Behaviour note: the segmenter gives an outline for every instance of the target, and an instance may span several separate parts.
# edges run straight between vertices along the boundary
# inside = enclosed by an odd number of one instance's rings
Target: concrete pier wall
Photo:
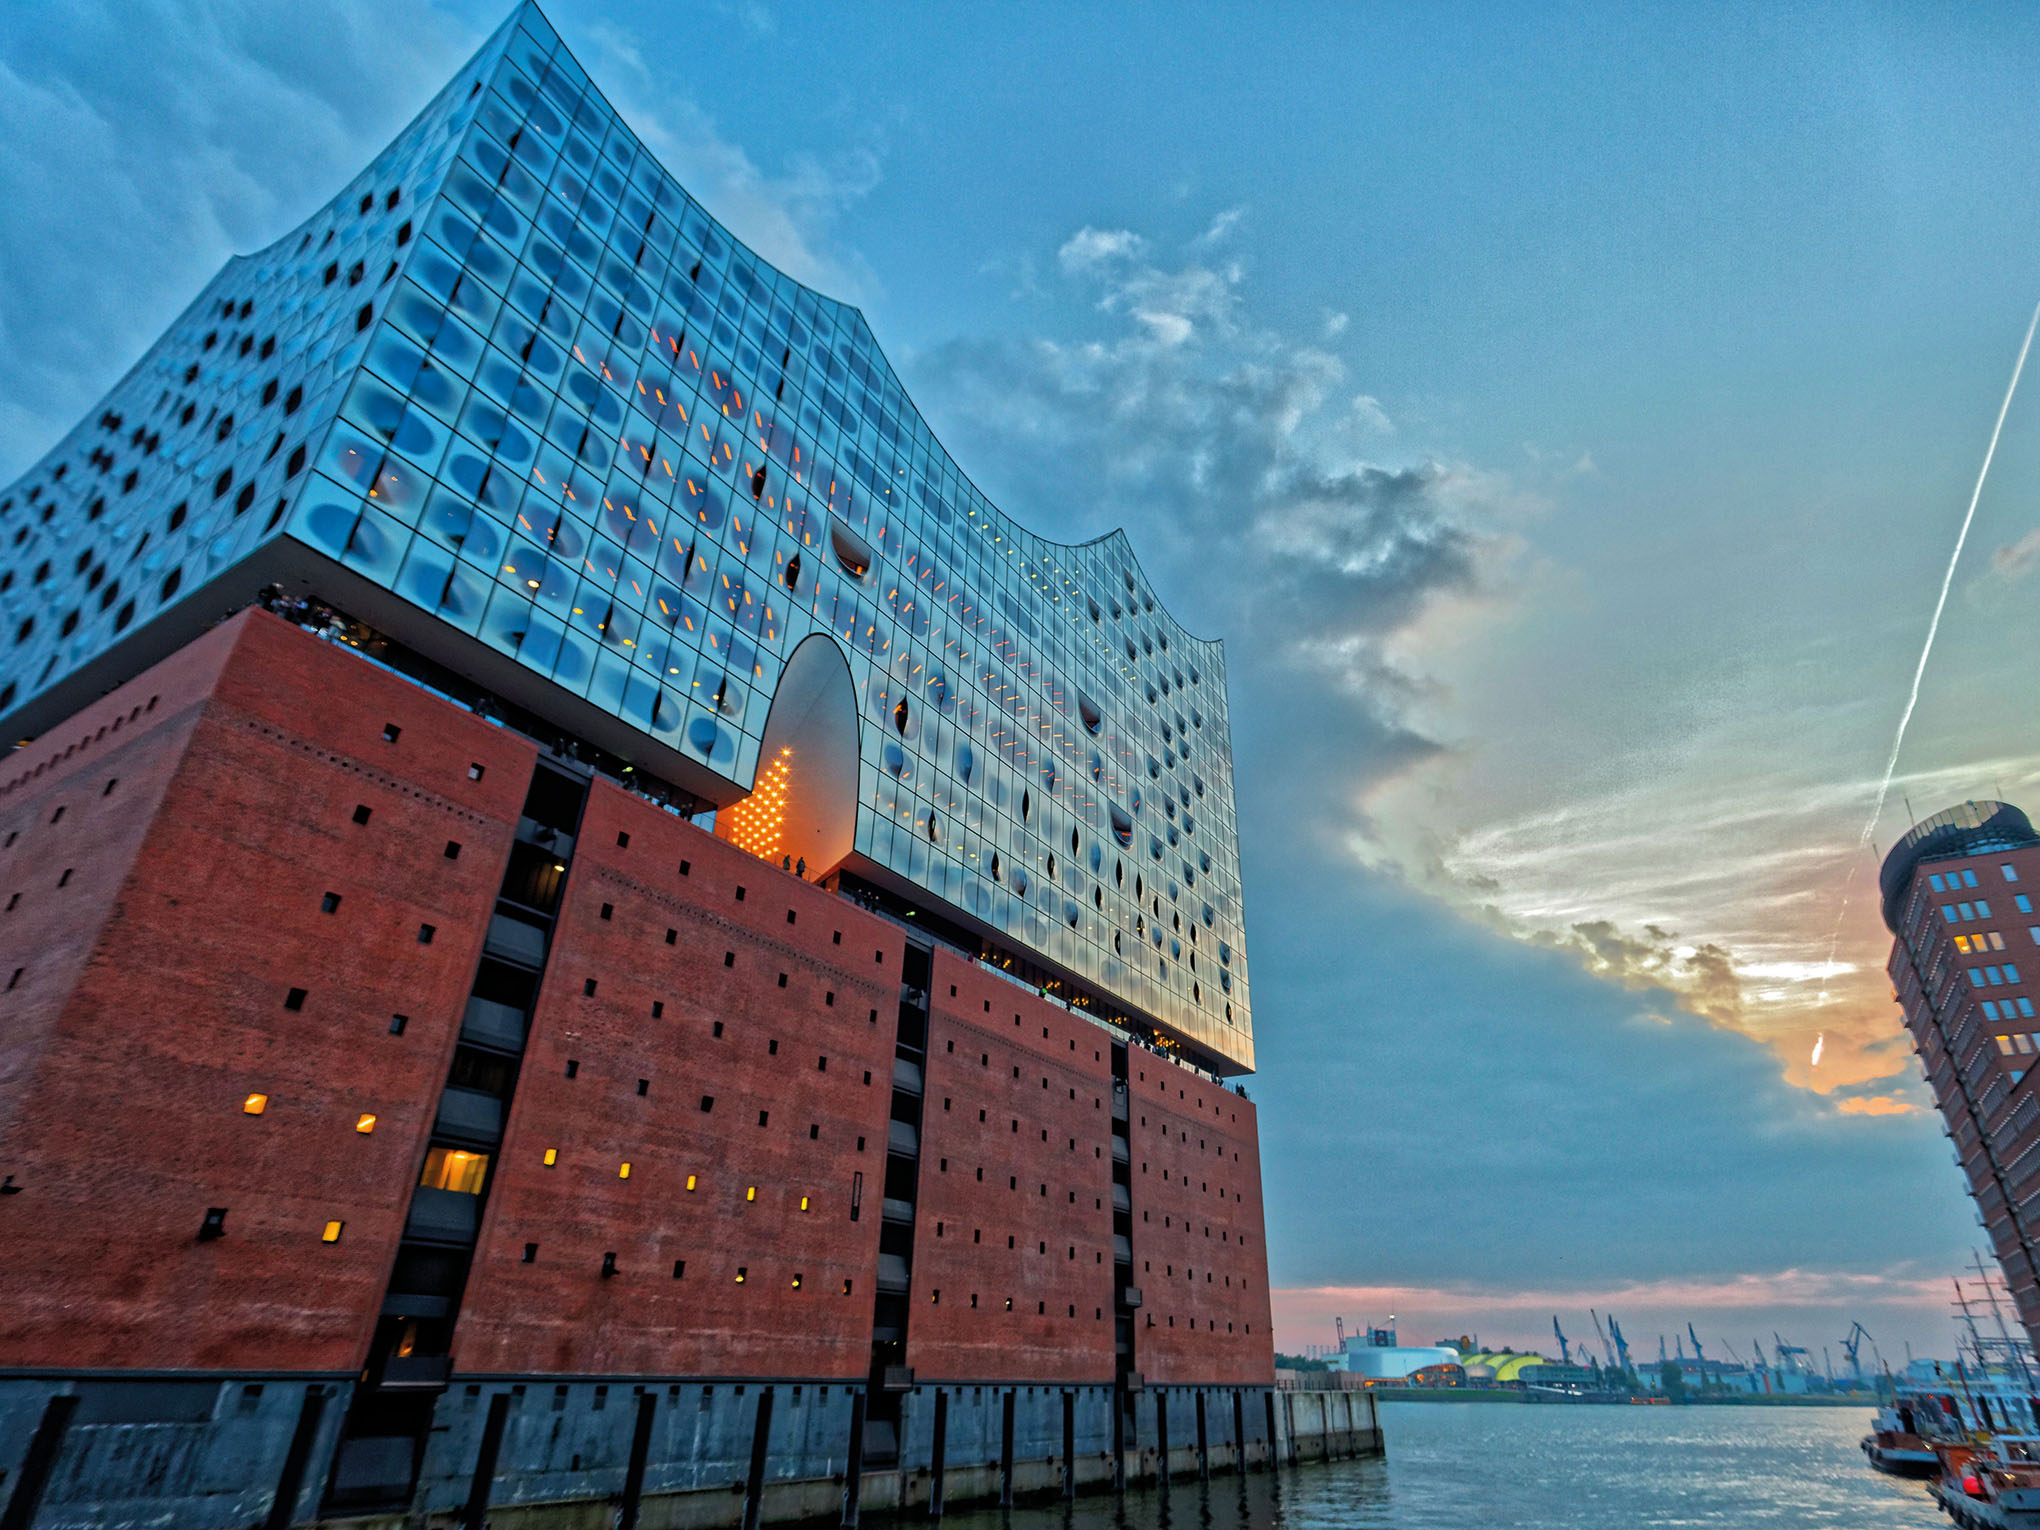
[[[457,1526],[472,1498],[494,1399],[505,1399],[485,1512],[497,1530],[611,1530],[622,1511],[645,1530],[694,1530],[842,1517],[854,1413],[862,1388],[809,1381],[495,1379],[457,1383],[440,1399],[408,1512],[323,1523],[317,1517],[353,1382],[320,1377],[175,1378],[0,1378],[0,1501],[17,1510],[34,1494],[36,1530],[222,1530],[316,1524]],[[944,1416],[940,1485],[945,1507],[993,1500],[1029,1496],[1110,1490],[1114,1484],[1112,1388],[985,1384],[918,1385],[901,1397],[898,1463],[866,1463],[857,1492],[861,1513],[927,1512],[937,1486],[935,1442],[938,1401]],[[1365,1393],[1155,1385],[1133,1394],[1122,1469],[1129,1484],[1286,1464],[1378,1454],[1383,1447],[1373,1399]],[[751,1479],[761,1411],[767,1416],[757,1481]],[[633,1451],[641,1433],[645,1444],[632,1506]],[[1005,1448],[1007,1396],[1013,1413],[1010,1459]],[[1075,1455],[1065,1460],[1065,1417]]]

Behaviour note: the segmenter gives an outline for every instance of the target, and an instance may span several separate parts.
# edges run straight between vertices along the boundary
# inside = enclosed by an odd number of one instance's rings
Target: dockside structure
[[[2020,1321],[2030,1338],[2040,1343],[2040,1121],[2033,1069],[2040,1060],[2040,917],[2032,901],[2040,889],[2040,838],[2020,808],[1992,800],[1962,803],[1917,823],[1886,856],[1879,875],[1883,917],[1895,936],[1887,970],[1924,1074],[1943,1115],[1946,1133],[2002,1271]]]
[[[733,1523],[956,1495],[1076,1487],[1179,1464],[1267,1460],[1276,1426],[1255,1110],[1229,1079],[1253,1067],[1222,651],[1167,615],[1118,532],[1076,547],[1036,538],[980,496],[926,430],[859,316],[758,261],[664,175],[530,5],[523,6],[371,167],[300,230],[226,269],[96,410],[0,499],[0,724],[20,739],[0,786],[0,1495],[22,1523],[207,1529],[396,1514],[576,1523],[597,1500],[670,1523]]]

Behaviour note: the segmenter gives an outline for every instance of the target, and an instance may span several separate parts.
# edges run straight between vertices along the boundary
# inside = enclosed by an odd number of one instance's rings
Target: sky
[[[554,0],[554,25],[668,167],[764,257],[864,311],[934,430],[996,503],[1042,533],[1077,541],[1123,525],[1169,608],[1227,646],[1254,988],[1271,1274],[1280,1346],[1330,1343],[1333,1317],[1530,1347],[1612,1309],[1640,1351],[1692,1321],[1709,1349],[1778,1333],[1817,1352],[1860,1319],[1886,1355],[1951,1351],[1947,1284],[1982,1240],[1884,980],[1875,857],[1918,816],[1977,795],[2040,806],[2034,589],[2040,570],[2040,390],[2014,400],[1882,817],[1868,822],[1940,582],[2039,286],[2040,12],[2012,5],[833,6],[742,0],[657,6]],[[12,8],[0,35],[0,481],[28,465],[126,369],[224,259],[280,237],[391,138],[506,11],[469,0],[86,1]]]

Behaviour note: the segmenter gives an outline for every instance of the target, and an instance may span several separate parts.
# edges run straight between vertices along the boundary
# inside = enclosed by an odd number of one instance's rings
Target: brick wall
[[[1139,1367],[1150,1383],[1273,1383],[1272,1330],[1267,1282],[1256,1114],[1250,1101],[1152,1053],[1136,1049],[1130,1056],[1130,1146],[1132,1158],[1135,1276],[1144,1297],[1136,1346]]]
[[[903,939],[898,929],[601,781],[586,811],[455,1346],[460,1371],[861,1377],[868,1364]],[[864,1179],[861,1220],[850,1220],[854,1176]],[[603,1254],[615,1253],[617,1275],[602,1277]]]
[[[942,949],[934,961],[909,1354],[918,1379],[1110,1382],[1114,1373],[1111,1208],[1110,1039],[1100,1028]]]
[[[91,947],[82,975],[22,989],[32,1002],[0,1010],[10,1061],[23,1028],[44,1038],[14,1089],[0,1160],[22,1191],[0,1201],[0,1364],[106,1367],[350,1370],[361,1362],[535,753],[530,744],[261,612],[247,612],[53,732],[52,740],[92,726],[95,746],[0,813],[38,826],[0,856],[0,878],[24,892],[18,924],[0,923],[6,967],[64,959],[41,903],[80,895],[61,915]],[[97,744],[98,714],[128,716],[154,694],[158,726]],[[227,1208],[225,1237],[201,1244],[195,1235],[209,1206]],[[59,862],[76,867],[68,887],[53,886]],[[251,1093],[268,1096],[260,1115],[243,1110]],[[322,1241],[328,1221],[344,1223],[338,1242]]]

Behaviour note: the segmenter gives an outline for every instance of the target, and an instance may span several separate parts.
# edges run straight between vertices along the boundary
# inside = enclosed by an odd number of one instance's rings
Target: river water
[[[1836,1530],[1916,1530],[1949,1525],[1919,1484],[1872,1471],[1857,1444],[1870,1422],[1870,1410],[1849,1408],[1563,1406],[1385,1403],[1381,1409],[1388,1458],[1299,1467],[1276,1474],[1216,1478],[1206,1490],[1193,1480],[1125,1496],[1123,1508],[1109,1496],[1011,1512],[1011,1530],[1489,1530],[1641,1530],[1645,1527],[1832,1527]],[[982,1511],[949,1515],[948,1530],[991,1530],[1003,1517]]]

